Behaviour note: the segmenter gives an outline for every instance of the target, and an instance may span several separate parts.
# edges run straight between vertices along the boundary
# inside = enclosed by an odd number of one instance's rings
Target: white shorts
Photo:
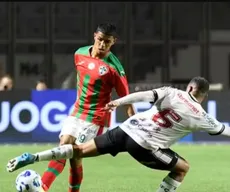
[[[70,135],[76,138],[76,144],[80,144],[88,141],[96,137],[97,136],[102,134],[106,132],[108,128],[91,123],[72,116],[68,116],[67,118],[63,120],[62,124],[62,128],[60,134],[59,133],[59,138],[64,135]]]

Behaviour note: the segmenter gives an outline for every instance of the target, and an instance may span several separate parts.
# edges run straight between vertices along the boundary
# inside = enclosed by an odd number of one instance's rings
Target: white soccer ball
[[[41,187],[42,183],[41,178],[39,174],[33,170],[26,170],[18,174],[18,175],[16,179],[16,188],[18,192],[39,192],[41,191]]]

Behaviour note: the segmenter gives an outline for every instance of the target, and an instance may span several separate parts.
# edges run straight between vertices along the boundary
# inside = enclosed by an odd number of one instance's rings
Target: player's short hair
[[[101,23],[103,24],[99,24],[97,27],[96,32],[100,32],[106,35],[113,36],[113,37],[117,37],[117,35],[116,26],[114,24],[108,23]]]
[[[43,83],[46,84],[46,80],[44,79],[38,79],[36,82],[36,87],[39,83]]]
[[[196,76],[198,77],[194,77],[189,83],[190,84],[194,84],[196,85],[199,92],[203,94],[206,94],[209,90],[209,84],[208,79],[207,81],[204,77]]]

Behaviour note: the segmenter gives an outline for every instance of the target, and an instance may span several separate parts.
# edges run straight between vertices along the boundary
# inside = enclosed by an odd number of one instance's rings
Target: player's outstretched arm
[[[144,91],[132,93],[123,97],[110,102],[106,105],[105,110],[112,111],[117,107],[121,105],[126,105],[138,102],[150,102],[155,100],[155,96],[153,91],[151,90],[149,91]]]
[[[208,132],[211,136],[214,136],[221,135],[230,137],[230,127],[224,124],[223,124],[215,118],[205,112],[203,112],[201,117],[200,122],[199,120],[201,130]]]
[[[225,125],[223,125],[222,129],[218,132],[215,134],[210,134],[213,135],[221,135],[230,137],[230,127]]]

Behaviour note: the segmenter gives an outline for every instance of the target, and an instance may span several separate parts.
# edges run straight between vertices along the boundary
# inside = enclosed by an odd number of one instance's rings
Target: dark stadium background
[[[111,22],[117,25],[119,37],[118,43],[113,47],[113,51],[121,60],[126,72],[130,85],[131,92],[150,89],[164,85],[169,85],[183,89],[191,78],[195,76],[203,76],[211,82],[211,90],[208,98],[203,105],[206,110],[228,126],[230,122],[230,23],[230,2],[89,2],[0,2],[0,77],[6,74],[13,76],[14,90],[0,92],[0,139],[2,155],[0,172],[1,180],[0,192],[9,192],[14,190],[14,180],[17,173],[10,175],[4,169],[7,160],[26,150],[33,151],[48,149],[46,143],[52,143],[52,147],[58,143],[58,131],[47,131],[42,124],[41,110],[44,105],[53,100],[61,101],[67,108],[61,112],[56,109],[52,110],[48,118],[52,125],[58,124],[53,117],[58,114],[67,115],[68,110],[75,95],[75,77],[73,55],[77,48],[92,43],[94,31],[98,23]],[[205,133],[193,133],[175,148],[186,158],[190,159],[193,168],[185,183],[179,191],[202,192],[229,191],[230,186],[227,180],[229,172],[226,168],[229,164],[229,148],[225,143],[230,141],[230,139],[220,136],[212,137]],[[84,191],[135,191],[153,191],[152,186],[156,187],[162,178],[162,174],[157,172],[151,173],[137,165],[126,156],[122,156],[115,160],[108,157],[103,157],[99,160],[87,160],[87,167],[85,181],[83,185]],[[25,124],[31,121],[31,115],[28,110],[24,109],[12,115],[12,110],[19,102],[28,101],[34,104],[38,111],[39,121],[34,130],[26,132],[16,130],[14,126],[18,126],[16,119]],[[54,186],[57,192],[67,190],[67,181],[62,181],[68,177],[66,172]],[[36,82],[41,79],[47,82],[49,90],[42,92],[34,91]],[[121,108],[115,112],[115,120],[118,124],[127,118]],[[41,164],[31,168],[41,173],[45,170],[46,164]],[[124,171],[112,177],[111,172],[116,173],[118,167],[127,167],[128,171]],[[145,110],[149,104],[138,105],[138,111]],[[4,129],[3,124],[9,117],[9,123]],[[101,168],[101,163],[108,164],[108,168]],[[100,184],[100,178],[109,182]],[[4,109],[5,105],[9,105],[9,111]],[[90,169],[95,169],[94,175]],[[151,174],[155,175],[152,180]],[[111,183],[116,181],[116,185]],[[127,178],[131,179],[123,181]]]

